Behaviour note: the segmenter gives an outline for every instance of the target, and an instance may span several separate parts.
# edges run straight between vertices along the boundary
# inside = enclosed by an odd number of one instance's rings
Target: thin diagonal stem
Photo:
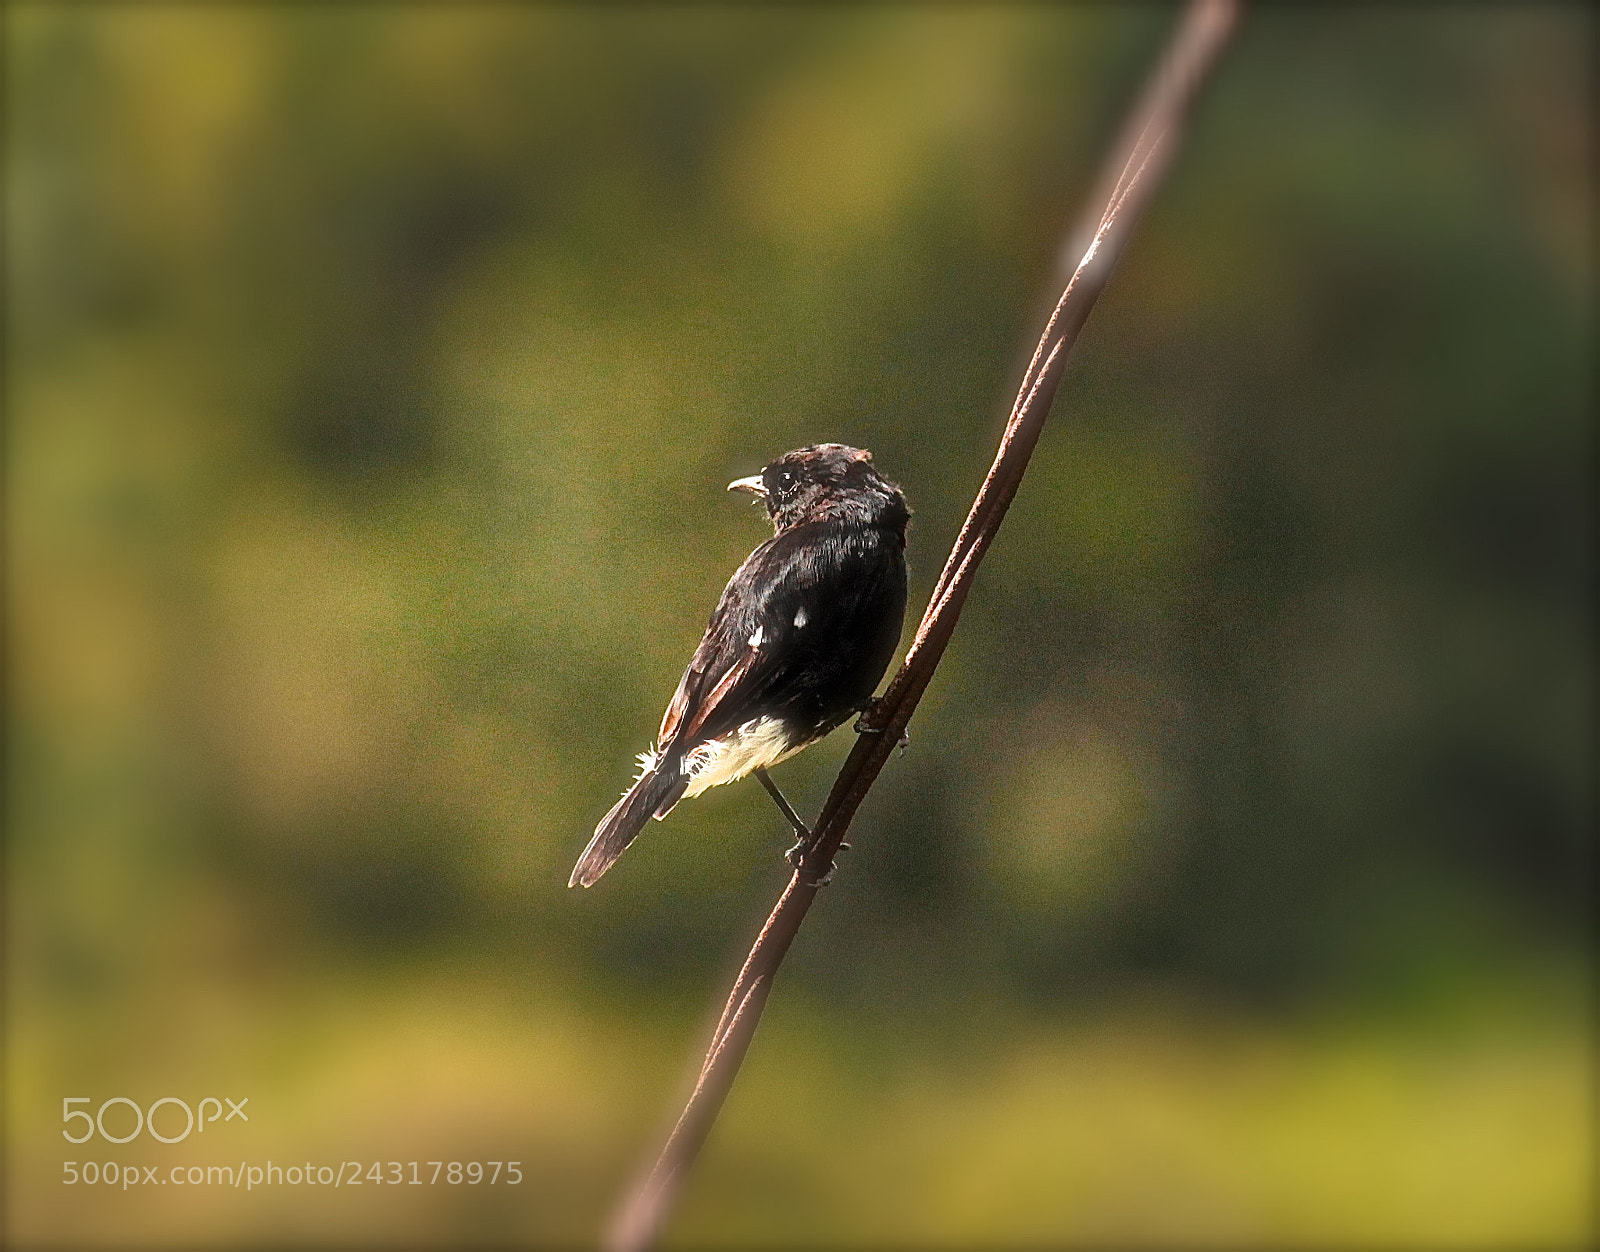
[[[636,1252],[653,1244],[678,1188],[708,1134],[748,1048],[772,982],[856,812],[907,725],[949,642],[979,565],[1017,491],[1053,401],[1065,363],[1138,217],[1161,181],[1197,93],[1234,29],[1238,12],[1235,0],[1192,0],[1123,132],[1093,204],[1101,206],[1091,228],[1068,240],[1070,275],[1026,370],[993,463],[952,548],[906,658],[873,710],[873,733],[859,735],[828,796],[799,863],[746,958],[713,1035],[696,1087],[649,1173],[627,1196],[608,1232],[606,1246],[616,1252]]]

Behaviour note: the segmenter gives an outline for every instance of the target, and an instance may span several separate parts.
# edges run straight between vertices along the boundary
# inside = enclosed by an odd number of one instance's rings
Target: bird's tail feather
[[[592,838],[574,867],[568,885],[588,887],[598,880],[621,855],[651,817],[663,818],[682,796],[688,781],[673,762],[661,762],[655,768],[647,769],[599,822]]]

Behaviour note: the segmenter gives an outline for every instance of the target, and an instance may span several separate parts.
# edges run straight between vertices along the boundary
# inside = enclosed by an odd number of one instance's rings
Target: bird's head
[[[826,443],[796,450],[777,458],[759,474],[730,483],[728,490],[749,492],[764,504],[778,534],[798,524],[831,519],[890,528],[902,534],[911,512],[899,487],[880,476],[873,466],[871,452],[841,444]]]

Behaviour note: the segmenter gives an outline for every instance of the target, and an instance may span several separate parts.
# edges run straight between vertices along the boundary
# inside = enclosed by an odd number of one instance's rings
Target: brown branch
[[[860,734],[823,807],[809,849],[784,890],[743,965],[713,1036],[696,1086],[649,1174],[630,1192],[607,1233],[606,1246],[616,1252],[637,1252],[654,1242],[684,1176],[702,1146],[742,1063],[776,974],[858,808],[902,735],[945,650],[981,561],[1015,495],[1053,401],[1066,360],[1138,218],[1166,171],[1193,101],[1237,23],[1235,0],[1192,0],[1124,130],[1093,203],[1104,205],[1092,226],[1073,235],[1066,256],[1072,270],[1023,378],[996,456],[951,551],[905,660],[871,713],[870,733]]]

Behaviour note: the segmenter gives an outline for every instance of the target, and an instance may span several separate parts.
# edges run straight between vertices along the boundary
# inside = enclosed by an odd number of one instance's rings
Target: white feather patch
[[[733,782],[758,769],[770,768],[798,752],[806,743],[793,743],[780,719],[764,716],[746,722],[729,734],[696,746],[683,760],[683,772],[690,780],[684,797],[693,798],[711,787]]]
[[[763,642],[764,636],[763,628],[759,625],[748,639],[748,645],[753,648],[759,648]]]
[[[639,770],[633,780],[636,784],[647,774],[653,772],[661,762],[662,756],[656,745],[652,744],[648,750],[637,755],[636,760]]]
[[[632,783],[636,784],[657,768],[662,759],[662,754],[656,745],[652,744],[648,750],[637,755],[636,760],[638,771],[633,778]],[[631,784],[620,793],[624,797],[628,795],[632,788]]]
[[[793,625],[795,629],[803,628],[809,619],[803,606],[796,613],[793,619]]]

